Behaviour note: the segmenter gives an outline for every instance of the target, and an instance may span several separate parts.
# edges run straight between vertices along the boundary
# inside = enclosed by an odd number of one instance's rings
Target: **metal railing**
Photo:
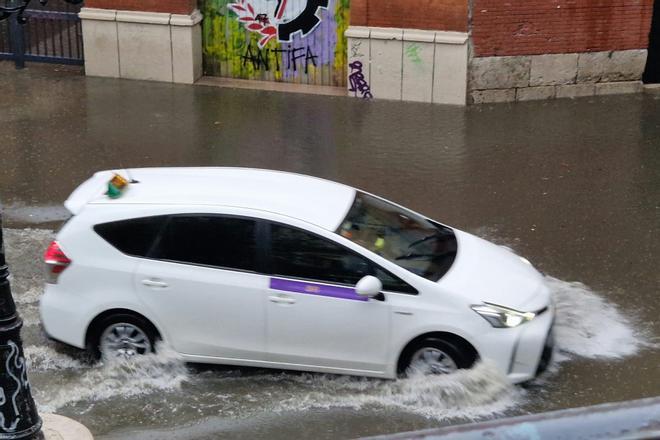
[[[83,52],[82,29],[78,14],[81,6],[57,2],[44,6],[37,3],[25,10],[23,15],[28,21],[21,25],[19,16],[15,15],[6,20],[0,21],[0,59],[7,59],[14,60],[18,68],[23,68],[26,61],[83,65]],[[0,0],[0,5],[4,2],[9,5],[10,0]]]

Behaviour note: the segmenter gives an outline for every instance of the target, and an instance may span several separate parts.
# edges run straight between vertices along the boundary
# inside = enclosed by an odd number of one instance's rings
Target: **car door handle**
[[[295,299],[286,297],[278,296],[269,296],[269,299],[271,302],[283,304],[293,304],[297,301]]]
[[[149,287],[161,288],[165,288],[169,286],[168,285],[167,283],[162,281],[151,279],[144,279],[143,281],[142,279],[142,284]]]

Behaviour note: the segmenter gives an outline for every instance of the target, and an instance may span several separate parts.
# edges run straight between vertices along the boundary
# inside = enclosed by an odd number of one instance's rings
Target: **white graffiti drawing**
[[[27,375],[25,361],[19,354],[19,350],[17,345],[14,341],[9,341],[10,353],[6,360],[5,364],[6,370],[9,375],[16,383],[17,388],[12,395],[12,402],[14,414],[16,418],[12,421],[6,422],[3,414],[0,412],[0,429],[10,433],[15,431],[17,426],[20,421],[18,406],[16,400],[23,387],[29,388],[29,383],[27,379]],[[7,400],[4,388],[0,387],[0,408],[6,404]],[[18,372],[18,376],[12,372],[12,361],[13,367]]]
[[[281,42],[292,42],[294,34],[305,37],[313,32],[321,23],[321,9],[328,9],[330,0],[306,0],[302,1],[278,0],[233,0],[235,2],[227,4],[227,8],[235,13],[239,22],[248,30],[261,35],[257,46],[262,50],[271,38]]]

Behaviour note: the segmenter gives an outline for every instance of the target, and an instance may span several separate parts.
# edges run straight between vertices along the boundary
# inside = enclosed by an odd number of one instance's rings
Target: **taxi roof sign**
[[[128,187],[129,181],[121,175],[115,173],[111,180],[108,183],[108,189],[106,193],[108,197],[113,199],[118,198],[122,195],[123,191]]]

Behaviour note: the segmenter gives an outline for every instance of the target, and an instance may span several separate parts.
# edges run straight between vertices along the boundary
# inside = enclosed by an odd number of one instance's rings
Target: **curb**
[[[644,84],[643,87],[645,93],[654,94],[660,94],[660,84]]]
[[[43,414],[41,417],[43,422],[42,431],[46,440],[93,440],[93,437],[90,431],[83,425],[73,420],[66,417],[54,414]]]

